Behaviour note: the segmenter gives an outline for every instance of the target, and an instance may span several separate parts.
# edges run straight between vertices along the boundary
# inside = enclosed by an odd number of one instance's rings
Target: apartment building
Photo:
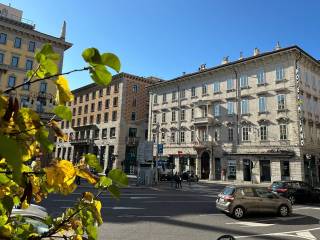
[[[237,61],[229,62],[229,58],[224,58],[221,65],[206,69],[205,65],[201,65],[198,72],[183,75],[172,80],[158,83],[149,87],[150,92],[149,123],[149,140],[163,144],[163,158],[173,161],[175,165],[175,171],[182,172],[188,170],[193,170],[203,179],[221,179],[240,182],[268,182],[287,179],[304,180],[314,184],[319,183],[320,169],[319,161],[320,157],[320,62],[297,46],[282,48],[278,44],[273,51],[262,53],[256,48],[253,55],[245,58],[241,55]]]
[[[114,76],[111,83],[107,88],[93,83],[74,90],[73,93],[75,97],[74,102],[69,104],[73,114],[72,121],[61,121],[61,127],[68,135],[70,139],[66,142],[57,142],[56,147],[56,157],[71,160],[75,162],[79,161],[82,155],[86,153],[93,153],[97,155],[100,161],[101,166],[105,169],[122,168],[128,173],[135,173],[138,162],[144,162],[144,146],[147,139],[148,103],[148,96],[147,87],[154,83],[160,81],[157,79],[140,77],[125,73],[121,73]]]
[[[60,54],[59,69],[61,73],[62,68],[64,51],[71,47],[73,45],[65,41],[66,31],[66,24],[64,21],[62,28],[60,37],[56,37],[37,31],[32,21],[23,18],[23,11],[14,8],[0,3],[0,91],[22,83],[27,80],[26,75],[27,71],[34,69],[36,67],[34,57],[36,50],[41,48],[44,43],[51,43],[55,51]],[[51,81],[43,81],[30,85],[26,85],[11,93],[12,94],[18,97],[21,107],[29,107],[35,109],[43,119],[47,119],[51,118],[56,92],[56,85]]]

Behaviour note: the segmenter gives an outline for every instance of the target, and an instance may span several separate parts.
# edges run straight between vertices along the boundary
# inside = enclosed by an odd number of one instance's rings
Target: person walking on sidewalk
[[[176,189],[179,188],[179,176],[177,172],[176,172],[174,176],[175,186]]]
[[[179,186],[182,190],[182,175],[178,175],[178,188]]]

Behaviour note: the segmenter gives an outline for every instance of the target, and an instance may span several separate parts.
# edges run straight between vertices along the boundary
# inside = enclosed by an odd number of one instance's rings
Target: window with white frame
[[[242,75],[241,77],[240,75],[240,87],[243,88],[247,88],[248,86],[248,77],[246,75]]]
[[[266,82],[265,77],[265,73],[263,69],[259,69],[261,70],[258,70],[256,77],[257,77],[257,84],[264,84]]]
[[[161,132],[161,140],[164,141],[165,141],[165,132]]]
[[[277,95],[277,98],[278,110],[284,110],[286,107],[286,98],[284,94],[281,94]]]
[[[191,96],[194,97],[196,96],[196,89],[197,88],[193,87],[191,89]]]
[[[202,86],[202,95],[206,95],[207,93],[207,86],[208,85],[204,84]]]
[[[285,78],[285,74],[283,66],[277,66],[276,69],[276,81],[280,81],[284,79]]]
[[[202,117],[207,117],[207,111],[208,113],[207,108],[207,106],[205,106],[201,108]]]
[[[261,113],[266,112],[266,97],[264,96],[260,96],[259,99],[259,112]]]
[[[219,141],[220,139],[220,129],[219,128],[215,128],[214,133],[214,139],[215,141]]]
[[[186,132],[182,131],[180,133],[180,142],[183,143],[185,142],[185,133]]]
[[[219,93],[220,91],[220,83],[221,82],[217,81],[213,83],[213,92],[215,93]]]
[[[280,131],[280,140],[287,140],[288,138],[287,128],[287,124],[281,124],[279,125]]]
[[[172,101],[176,100],[176,91],[173,91],[172,94]]]
[[[135,94],[136,93],[138,92],[138,85],[133,85],[132,90]]]
[[[241,102],[241,114],[248,114],[249,112],[249,103],[248,99],[242,99]]]
[[[158,114],[154,113],[153,118],[153,123],[157,123],[157,115]]]
[[[165,123],[166,121],[166,113],[162,113],[162,123]]]
[[[243,128],[242,126],[242,141],[249,141],[249,127],[248,126],[244,126]]]
[[[191,130],[191,133],[190,138],[191,142],[194,142],[195,138],[195,134],[194,130]]]
[[[14,76],[9,76],[8,81],[8,85],[6,86],[10,87],[14,87],[16,82],[16,77]]]
[[[185,109],[182,109],[181,112],[181,119],[179,120],[184,121],[185,119]]]
[[[174,109],[172,112],[172,120],[173,122],[176,121],[176,111]]]
[[[167,96],[165,92],[163,95],[163,100],[162,98],[163,103],[167,102]]]
[[[176,133],[174,132],[175,131],[171,132],[170,140],[172,144],[173,143],[175,142],[175,137]]]
[[[227,79],[227,90],[233,90],[234,88],[234,80],[232,79]]]
[[[263,140],[267,140],[267,126],[265,125],[261,125],[260,128],[260,140],[265,141]]]
[[[154,132],[152,135],[153,144],[154,143],[156,143],[157,136]]]
[[[184,89],[180,91],[180,97],[181,99],[185,98],[185,89]]]
[[[157,95],[154,95],[154,104],[157,104],[158,102]]]
[[[194,108],[192,108],[191,111],[191,118],[193,121],[194,117]]]
[[[233,127],[229,127],[228,130],[228,141],[231,142],[233,141],[234,130]]]
[[[220,115],[220,105],[221,104],[218,103],[214,104],[214,115],[215,117],[219,117]]]
[[[228,101],[227,104],[227,114],[230,115],[234,114],[234,102],[232,101]]]

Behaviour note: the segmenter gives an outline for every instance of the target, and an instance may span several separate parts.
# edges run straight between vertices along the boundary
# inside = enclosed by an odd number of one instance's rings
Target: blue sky
[[[295,0],[270,0],[266,1],[248,0],[155,0],[93,0],[89,1],[79,0],[58,0],[52,1],[34,0],[30,1],[22,0],[7,0],[4,4],[10,3],[15,7],[24,10],[24,17],[32,20],[36,25],[37,30],[53,35],[59,36],[63,20],[67,20],[67,40],[75,45],[65,53],[64,71],[85,66],[81,56],[82,49],[94,46],[102,52],[113,52],[120,57],[122,64],[122,71],[142,76],[156,76],[167,80],[179,76],[183,72],[195,72],[201,63],[206,63],[209,68],[219,64],[224,56],[229,56],[230,61],[237,59],[241,50],[245,56],[252,55],[256,46],[263,52],[272,50],[278,40],[283,48],[290,45],[298,45],[315,57],[320,59],[320,1],[316,0],[301,1]],[[69,78],[72,89],[88,84],[91,80],[88,73],[78,73]]]

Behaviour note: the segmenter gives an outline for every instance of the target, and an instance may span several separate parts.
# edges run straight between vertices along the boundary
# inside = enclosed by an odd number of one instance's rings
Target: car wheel
[[[233,213],[233,217],[237,219],[241,219],[244,215],[244,209],[242,207],[238,206],[234,208]]]
[[[288,197],[288,198],[292,205],[294,205],[296,201],[295,197],[292,195]]]
[[[279,208],[279,215],[282,217],[287,217],[289,214],[289,210],[288,206],[284,205],[281,205]]]

